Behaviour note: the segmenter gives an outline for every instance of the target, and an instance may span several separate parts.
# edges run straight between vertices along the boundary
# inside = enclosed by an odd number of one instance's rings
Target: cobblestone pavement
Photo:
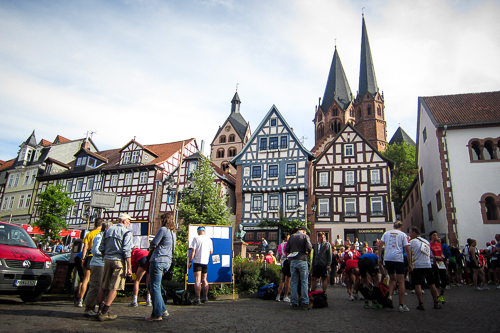
[[[126,307],[127,303],[115,301],[110,312],[118,315],[118,320],[110,322],[100,322],[95,319],[89,319],[82,316],[83,310],[75,307],[68,301],[44,301],[26,304],[14,297],[0,297],[0,332],[147,332],[270,332],[274,331],[329,332],[366,332],[373,331],[414,332],[499,332],[498,318],[494,315],[499,313],[500,290],[491,285],[490,291],[474,291],[472,287],[460,286],[446,291],[446,302],[442,310],[434,310],[429,290],[424,296],[425,311],[415,310],[418,303],[415,295],[409,293],[405,302],[412,311],[400,314],[396,309],[384,309],[376,310],[363,308],[364,301],[348,301],[345,288],[328,288],[329,307],[307,311],[291,309],[289,303],[262,300],[255,298],[240,299],[236,301],[228,300],[214,301],[197,306],[173,306],[170,302],[166,306],[171,315],[161,322],[145,322],[144,317],[150,314],[151,308],[140,306],[136,308]],[[398,295],[394,295],[394,303],[396,308]]]

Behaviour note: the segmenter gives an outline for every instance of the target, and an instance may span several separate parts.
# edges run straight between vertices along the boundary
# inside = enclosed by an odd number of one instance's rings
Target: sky
[[[196,137],[199,148],[205,140],[204,154],[210,153],[210,145],[218,129],[230,114],[231,100],[238,86],[242,114],[254,131],[274,103],[308,149],[314,147],[314,128],[312,120],[319,97],[323,97],[330,66],[336,45],[353,94],[358,91],[362,18],[364,12],[379,90],[384,92],[388,141],[400,125],[414,139],[416,130],[418,97],[500,90],[500,19],[500,1],[430,0],[426,1],[376,0],[299,0],[295,1],[221,0],[178,1],[136,0],[14,1],[0,0],[0,161],[15,158],[21,145],[34,129],[38,142],[42,139],[53,141],[57,135],[72,139],[84,138],[87,132],[93,132],[92,139],[100,150],[120,148],[133,138],[142,144],[157,144]]]

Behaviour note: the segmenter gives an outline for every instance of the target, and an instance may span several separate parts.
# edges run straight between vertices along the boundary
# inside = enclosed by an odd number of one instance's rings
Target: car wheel
[[[44,293],[45,292],[35,291],[34,292],[26,293],[22,293],[20,296],[20,297],[23,302],[35,302],[39,301],[42,297]]]

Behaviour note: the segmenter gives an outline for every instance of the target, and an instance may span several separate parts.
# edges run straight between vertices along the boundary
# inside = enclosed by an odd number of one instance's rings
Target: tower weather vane
[[[237,92],[238,88],[239,83],[237,83],[236,86],[236,90]]]

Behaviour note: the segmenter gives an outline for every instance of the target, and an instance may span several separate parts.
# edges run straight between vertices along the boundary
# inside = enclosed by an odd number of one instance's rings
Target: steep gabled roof
[[[358,96],[364,96],[368,91],[373,97],[378,91],[378,87],[376,79],[373,61],[365,22],[364,15],[362,21],[362,30],[361,51],[360,72],[359,79],[359,83]]]
[[[75,153],[74,156],[78,155],[81,151],[83,151],[88,155],[103,162],[107,163],[108,159],[107,158],[82,147],[82,148]]]
[[[146,164],[156,164],[161,163],[165,161],[177,152],[181,150],[183,141],[178,141],[176,142],[159,144],[147,145],[144,146],[150,151],[154,151],[158,157],[149,163]],[[184,147],[190,143],[196,139],[191,138],[184,141]]]
[[[31,135],[28,138],[23,144],[31,146],[35,148],[36,148],[37,144],[36,142],[35,131],[33,131]]]
[[[346,76],[336,47],[335,49],[325,90],[322,102],[321,109],[325,112],[329,109],[334,100],[345,110],[346,110],[349,105],[352,101],[352,93]]]
[[[334,138],[334,139],[329,142],[325,147],[323,151],[319,154],[313,162],[315,164],[323,157],[333,144],[335,144],[338,139],[342,134],[348,127],[354,131],[379,157],[389,163],[391,169],[392,169],[394,165],[394,161],[391,160],[381,154],[363,135],[349,122],[347,122],[345,126],[340,130]]]
[[[46,147],[52,145],[52,142],[49,141],[44,139],[41,139],[39,143],[39,145],[44,146],[42,147]]]
[[[147,147],[143,145],[136,141],[137,140],[132,139],[124,146],[120,149],[120,152],[130,145],[132,143],[134,143],[143,149],[147,151],[153,155],[157,157],[160,156],[155,152],[153,151],[149,148],[145,148]]]
[[[416,145],[412,138],[400,127],[399,126],[395,133],[391,139],[389,143],[391,145],[395,143],[396,143],[400,144],[404,142],[414,147],[416,146]]]
[[[248,148],[256,138],[263,127],[267,121],[271,116],[274,112],[278,116],[285,127],[286,127],[287,131],[297,144],[308,157],[309,160],[312,160],[314,158],[314,154],[309,151],[302,143],[295,134],[284,118],[274,104],[273,105],[261,122],[260,124],[254,132],[251,137],[238,154],[229,161],[234,166],[237,160],[245,153]]]
[[[69,142],[72,141],[66,138],[61,136],[62,135],[57,135],[54,141],[53,140],[53,144]]]
[[[419,104],[423,104],[425,109],[433,123],[436,127],[447,126],[481,125],[488,124],[496,124],[500,123],[500,91],[492,92],[474,93],[425,97],[419,97]]]

